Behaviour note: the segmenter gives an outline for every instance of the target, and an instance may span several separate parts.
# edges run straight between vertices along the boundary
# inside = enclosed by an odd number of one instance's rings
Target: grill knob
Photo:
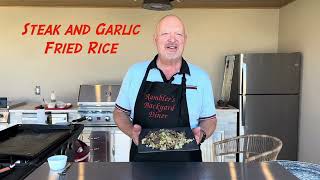
[[[89,121],[92,121],[92,117],[90,116],[89,116],[85,118]]]
[[[111,117],[110,119],[110,116],[106,116],[104,119],[106,120],[104,121],[110,121]]]

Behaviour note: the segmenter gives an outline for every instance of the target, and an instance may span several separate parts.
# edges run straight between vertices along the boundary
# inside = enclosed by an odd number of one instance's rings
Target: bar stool
[[[233,138],[227,139],[213,143],[213,153],[214,157],[224,156],[233,154],[239,154],[240,161],[247,163],[250,162],[261,162],[265,161],[276,160],[278,155],[281,150],[283,144],[281,140],[273,136],[256,134],[252,134],[250,135],[246,135],[238,136]]]

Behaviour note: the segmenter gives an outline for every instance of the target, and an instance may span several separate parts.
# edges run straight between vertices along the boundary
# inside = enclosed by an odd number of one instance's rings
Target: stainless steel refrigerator
[[[226,56],[226,66],[224,78],[230,82],[228,86],[224,80],[224,88],[229,88],[229,91],[222,90],[228,95],[229,104],[239,108],[238,127],[238,134],[265,134],[275,136],[281,139],[283,143],[283,147],[278,157],[280,159],[297,160],[298,148],[299,111],[300,85],[300,81],[302,56],[301,53],[254,53],[252,54],[239,54]]]

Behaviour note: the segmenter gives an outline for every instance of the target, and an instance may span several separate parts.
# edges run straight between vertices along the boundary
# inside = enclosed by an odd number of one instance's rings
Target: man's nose
[[[170,33],[169,41],[171,42],[175,42],[176,38],[175,39],[175,34],[174,33]]]

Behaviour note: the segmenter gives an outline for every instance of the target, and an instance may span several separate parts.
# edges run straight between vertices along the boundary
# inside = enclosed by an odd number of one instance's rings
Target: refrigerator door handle
[[[247,90],[247,64],[243,62],[242,63],[242,95],[244,95],[245,97]]]
[[[244,128],[245,126],[245,121],[246,107],[246,97],[244,94],[242,97],[242,119],[241,124]]]
[[[246,102],[247,82],[247,65],[248,64],[244,63],[244,56],[242,53],[241,58],[241,73],[242,71],[241,76],[242,76],[241,79],[241,88],[242,92],[241,105],[242,106],[241,123],[242,126],[245,127],[245,122]]]

